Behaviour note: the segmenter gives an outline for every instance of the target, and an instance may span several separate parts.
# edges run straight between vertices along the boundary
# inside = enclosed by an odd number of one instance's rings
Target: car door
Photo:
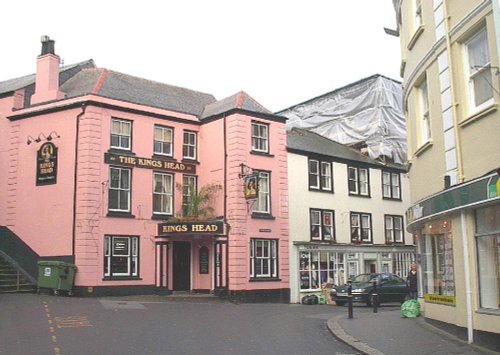
[[[398,302],[401,298],[401,292],[402,287],[401,286],[401,282],[405,282],[403,280],[394,275],[389,275],[387,279],[386,286],[387,301],[394,302]]]
[[[377,291],[380,303],[390,301],[390,288],[389,279],[388,275],[384,274],[383,274],[379,276],[377,287]]]

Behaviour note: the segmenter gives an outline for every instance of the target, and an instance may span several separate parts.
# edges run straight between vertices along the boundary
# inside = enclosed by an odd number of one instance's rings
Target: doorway
[[[173,291],[186,291],[190,290],[191,276],[191,244],[188,242],[173,242]]]

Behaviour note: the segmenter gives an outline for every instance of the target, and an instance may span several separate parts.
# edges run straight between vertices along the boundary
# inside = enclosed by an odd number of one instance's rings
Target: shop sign
[[[184,235],[195,234],[199,235],[200,234],[221,235],[224,231],[224,223],[221,221],[210,221],[208,222],[170,222],[160,223],[158,226],[158,236],[162,236],[174,234],[178,235],[180,234]]]
[[[488,198],[495,198],[500,196],[500,179],[497,174],[495,177],[495,175],[491,177],[490,178],[488,182]]]
[[[58,155],[57,148],[54,144],[50,142],[45,142],[40,148],[37,153],[36,181],[36,185],[39,186],[54,184],[56,184],[57,180],[57,167]]]
[[[104,160],[106,164],[110,164],[127,167],[132,167],[145,168],[168,171],[185,173],[194,174],[196,173],[196,164],[182,163],[178,162],[159,159],[145,158],[127,155],[123,155],[111,153],[104,153]]]
[[[431,303],[441,304],[446,305],[455,306],[455,296],[447,296],[435,294],[427,294],[429,293],[425,294],[425,301]]]
[[[500,197],[500,186],[497,172],[495,173],[448,189],[428,198],[409,208],[406,212],[407,219],[409,224],[429,216],[435,215],[449,211],[474,205],[496,198]]]

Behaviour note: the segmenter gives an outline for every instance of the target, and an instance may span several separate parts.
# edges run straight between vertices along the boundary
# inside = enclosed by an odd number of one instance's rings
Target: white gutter
[[[468,336],[468,342],[470,345],[473,341],[473,328],[472,305],[472,294],[470,280],[470,272],[469,253],[467,233],[466,218],[465,211],[461,210],[461,222],[463,254],[464,270],[465,289],[466,301],[467,332]]]

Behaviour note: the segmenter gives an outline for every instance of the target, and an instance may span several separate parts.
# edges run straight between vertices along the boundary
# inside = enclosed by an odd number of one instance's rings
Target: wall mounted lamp
[[[50,133],[46,139],[48,141],[50,141],[55,138],[60,138],[60,135],[55,131],[54,131],[50,132]]]
[[[55,131],[51,131],[47,137],[43,132],[38,134],[37,138],[33,138],[33,137],[29,135],[27,138],[27,142],[26,140],[27,145],[29,145],[34,142],[37,143],[39,143],[43,141],[50,141],[54,139],[55,138],[60,138],[60,135]]]

